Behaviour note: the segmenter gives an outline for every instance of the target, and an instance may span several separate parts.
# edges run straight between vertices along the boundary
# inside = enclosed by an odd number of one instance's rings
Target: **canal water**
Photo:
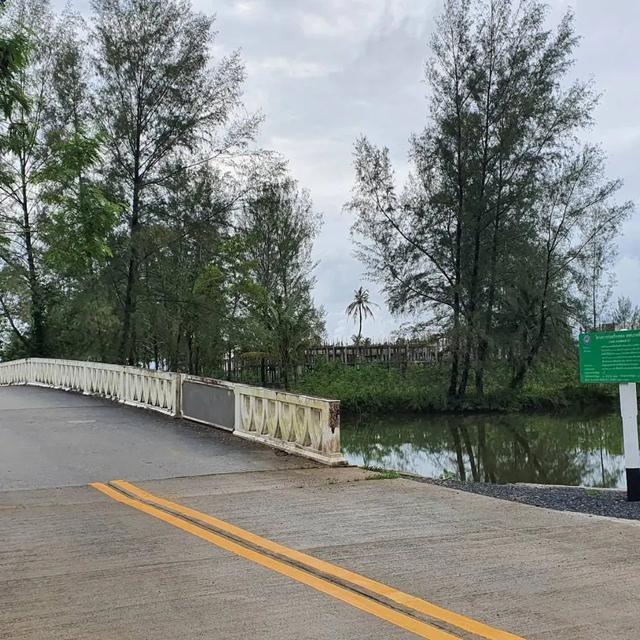
[[[342,451],[349,462],[356,465],[409,472],[432,478],[464,479],[500,483],[519,482],[625,488],[625,479],[621,421],[619,414],[528,414],[411,417],[343,418],[341,432]]]

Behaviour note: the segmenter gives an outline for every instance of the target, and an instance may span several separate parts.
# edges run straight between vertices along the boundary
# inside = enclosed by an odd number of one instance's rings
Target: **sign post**
[[[629,501],[640,501],[640,457],[638,437],[637,417],[638,413],[636,383],[620,383],[619,388],[621,413],[622,417],[626,473],[627,495]]]
[[[617,332],[593,332],[579,335],[580,379],[582,383],[618,383],[623,432],[627,489],[627,500],[632,501],[640,501],[640,455],[637,418],[638,413],[636,383],[640,378],[640,331],[621,331]]]

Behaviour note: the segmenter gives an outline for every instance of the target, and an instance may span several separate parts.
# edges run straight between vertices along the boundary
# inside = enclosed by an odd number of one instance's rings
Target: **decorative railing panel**
[[[339,402],[243,385],[233,385],[236,393],[236,412],[235,431],[236,435],[249,439],[255,440],[315,459],[327,464],[340,464],[343,460],[340,449]]]
[[[29,381],[29,361],[25,359],[2,363],[0,363],[0,385],[19,384],[27,384]]]
[[[131,367],[101,363],[53,359],[30,358],[26,360],[0,363],[0,384],[26,384],[49,387],[105,397],[131,405],[138,406],[173,415],[178,413],[179,374],[153,371]]]

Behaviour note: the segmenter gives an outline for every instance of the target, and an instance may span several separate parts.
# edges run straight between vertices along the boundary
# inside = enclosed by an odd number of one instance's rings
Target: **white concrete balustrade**
[[[104,397],[130,405],[142,407],[177,417],[182,417],[182,384],[201,381],[209,386],[212,382],[233,391],[235,404],[234,434],[245,439],[256,441],[330,465],[343,463],[340,447],[339,402],[239,384],[201,379],[176,373],[156,371],[126,366],[89,362],[54,359],[30,358],[0,363],[0,385],[22,384],[48,387]],[[211,401],[216,402],[212,394]]]
[[[240,437],[265,443],[295,453],[299,453],[327,464],[340,464],[343,460],[340,449],[339,402],[243,385],[235,385],[236,409],[235,432]]]
[[[179,379],[176,374],[144,370],[132,367],[90,362],[53,359],[32,358],[24,360],[0,363],[0,384],[24,384],[48,387],[110,398],[129,405],[139,406],[176,416],[178,412]]]

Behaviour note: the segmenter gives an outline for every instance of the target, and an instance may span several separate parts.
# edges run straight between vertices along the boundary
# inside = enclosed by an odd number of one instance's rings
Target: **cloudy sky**
[[[387,337],[399,322],[384,311],[384,299],[373,284],[363,281],[362,267],[353,256],[349,217],[341,207],[348,200],[352,183],[352,144],[364,132],[374,143],[389,146],[398,176],[405,175],[409,134],[425,126],[427,107],[423,71],[428,52],[428,41],[443,0],[192,0],[197,10],[217,14],[217,50],[221,53],[241,49],[247,68],[245,103],[249,110],[262,110],[265,120],[258,144],[281,152],[288,158],[293,176],[310,191],[317,209],[323,213],[324,225],[314,251],[318,264],[315,298],[327,311],[327,330],[330,338],[348,338],[355,330],[343,313],[354,289],[364,283],[381,309],[365,327],[365,334],[378,338]],[[593,78],[602,97],[589,139],[602,145],[609,157],[608,170],[611,177],[622,177],[626,183],[621,197],[640,203],[640,119],[637,115],[640,102],[640,65],[635,54],[640,26],[640,3],[635,0],[551,0],[550,22],[556,21],[570,6],[575,14],[577,31],[582,37],[574,73],[578,78]],[[640,305],[640,208],[626,225],[619,243],[620,255],[616,266],[617,294],[628,295]],[[82,0],[71,5],[84,13],[88,3]]]

